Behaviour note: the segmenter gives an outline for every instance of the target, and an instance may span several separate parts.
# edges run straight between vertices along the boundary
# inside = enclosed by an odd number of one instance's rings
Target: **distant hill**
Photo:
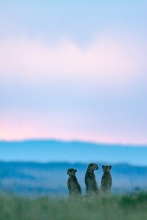
[[[3,191],[11,193],[15,193],[21,195],[31,195],[35,196],[42,195],[62,195],[66,196],[68,194],[67,187],[67,168],[73,167],[77,169],[77,177],[83,191],[83,194],[85,194],[85,190],[84,177],[87,166],[87,164],[83,163],[45,163],[23,162],[6,162],[0,161],[0,191]],[[112,175],[113,181],[112,192],[118,193],[135,190],[147,190],[147,166],[143,167],[137,166],[133,166],[126,164],[113,164],[112,169]],[[99,187],[100,187],[100,184],[102,173],[101,163],[98,163],[99,167],[99,171],[96,171],[96,176]]]
[[[10,142],[0,141],[0,160],[5,161],[25,161],[48,162],[65,162],[63,161],[74,162],[87,163],[93,161],[98,161],[106,163],[128,163],[134,165],[147,165],[147,161],[146,157],[147,153],[147,146],[135,146],[125,145],[125,146],[114,144],[116,145],[110,144],[99,144],[87,142],[74,141],[68,142],[52,140],[29,140],[31,141]]]

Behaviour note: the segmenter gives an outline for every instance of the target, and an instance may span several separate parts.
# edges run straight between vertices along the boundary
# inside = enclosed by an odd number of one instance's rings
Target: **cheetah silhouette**
[[[112,166],[104,166],[103,164],[102,168],[103,170],[103,174],[101,180],[101,191],[105,193],[106,193],[110,192],[112,184],[112,178],[110,173]]]
[[[99,193],[98,184],[97,186],[96,178],[94,172],[96,170],[98,170],[98,165],[95,163],[90,163],[88,166],[87,170],[85,174],[85,178],[86,192],[86,196],[88,196],[89,197],[98,195]]]
[[[76,178],[75,173],[78,171],[75,169],[71,168],[67,170],[67,173],[69,176],[67,183],[69,193],[69,197],[81,197],[82,195],[82,191],[80,185],[77,180],[77,176]]]

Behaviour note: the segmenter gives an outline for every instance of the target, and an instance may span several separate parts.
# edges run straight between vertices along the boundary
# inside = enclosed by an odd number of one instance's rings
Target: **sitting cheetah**
[[[102,177],[101,180],[101,188],[102,192],[106,192],[107,193],[108,191],[109,193],[112,185],[112,178],[110,172],[110,171],[112,167],[113,166],[103,166],[105,165],[102,166],[103,172],[104,172]]]
[[[94,172],[96,170],[98,170],[98,165],[94,163],[90,163],[88,166],[87,170],[85,174],[85,178],[86,192],[86,196],[93,196],[98,195],[99,191],[96,180]]]
[[[69,194],[70,198],[71,196],[73,197],[82,196],[82,191],[80,186],[75,175],[75,173],[78,171],[75,169],[71,168],[67,170],[67,173],[69,176],[67,184],[68,186]]]

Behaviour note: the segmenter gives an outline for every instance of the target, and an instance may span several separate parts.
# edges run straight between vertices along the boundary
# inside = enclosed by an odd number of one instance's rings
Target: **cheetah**
[[[77,180],[77,176],[76,178],[75,173],[78,171],[75,169],[71,168],[67,170],[67,173],[69,176],[67,183],[69,193],[69,197],[81,197],[82,195],[82,191],[80,185]]]
[[[98,170],[98,165],[94,163],[90,163],[88,166],[87,170],[85,174],[85,178],[86,192],[86,196],[95,196],[99,194],[99,190],[98,187],[96,180],[96,178],[94,172],[96,170]]]
[[[110,173],[112,166],[104,166],[103,164],[102,168],[103,170],[103,174],[101,180],[101,191],[105,193],[106,193],[110,192],[112,184],[112,178]]]

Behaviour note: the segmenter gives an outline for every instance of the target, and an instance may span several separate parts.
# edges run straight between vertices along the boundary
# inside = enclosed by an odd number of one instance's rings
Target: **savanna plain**
[[[113,220],[117,219],[122,220],[126,219],[127,220],[142,220],[147,219],[147,192],[140,192],[140,193],[117,195],[101,196],[98,198],[93,198],[89,199],[85,198],[79,199],[71,199],[60,197],[45,197],[47,196],[35,198],[25,197],[21,197],[13,195],[1,194],[0,197],[0,220],[44,220],[48,219],[53,220],[64,220],[68,219],[73,220],[90,220],[88,219],[96,220],[100,219],[101,220]]]

